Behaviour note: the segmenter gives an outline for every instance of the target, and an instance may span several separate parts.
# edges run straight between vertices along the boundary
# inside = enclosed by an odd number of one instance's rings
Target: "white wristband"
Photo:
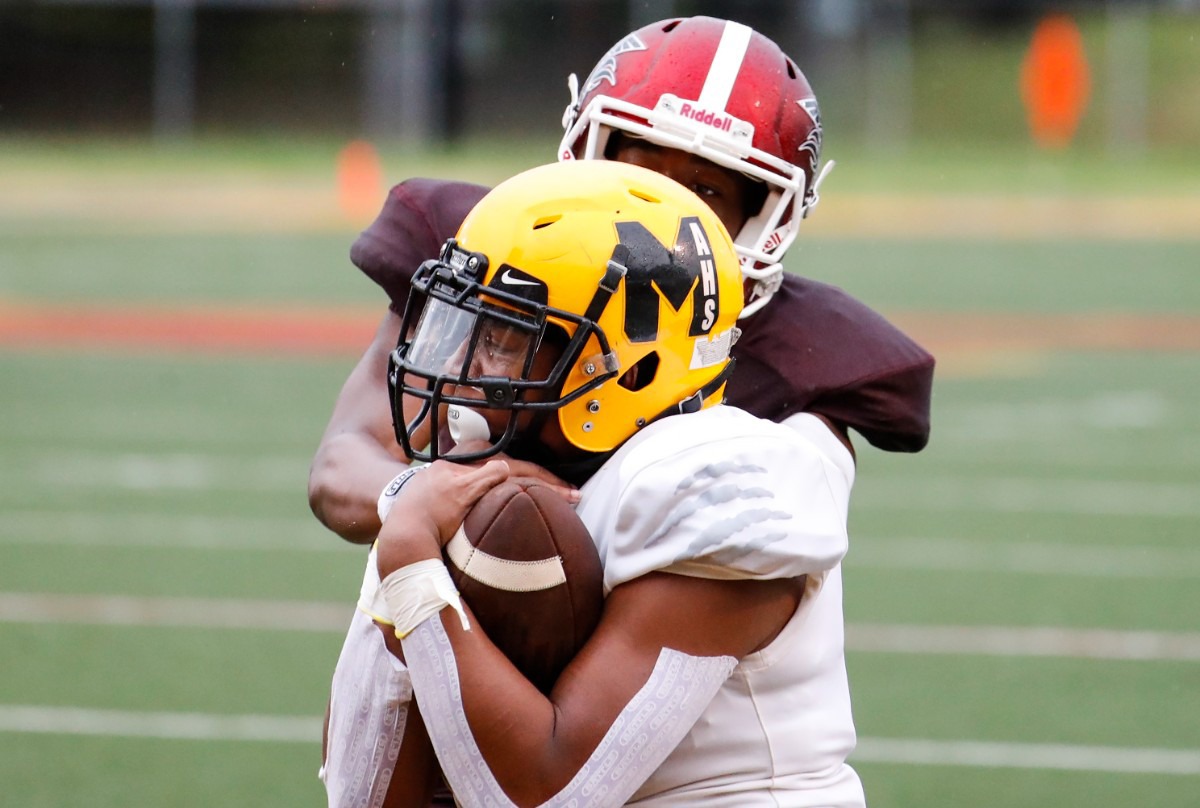
[[[377,502],[377,511],[381,524],[385,521],[392,509],[396,498],[403,487],[411,478],[414,474],[429,467],[425,465],[408,467],[394,477],[383,490]]]
[[[448,605],[458,612],[463,630],[471,629],[459,595],[443,562],[439,559],[427,559],[403,567],[389,574],[381,583],[382,592],[397,637],[403,638],[424,621],[437,614]]]

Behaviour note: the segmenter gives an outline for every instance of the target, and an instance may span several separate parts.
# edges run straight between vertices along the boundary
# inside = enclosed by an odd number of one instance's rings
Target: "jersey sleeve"
[[[748,321],[733,353],[738,364],[727,388],[728,403],[777,423],[799,412],[822,414],[841,426],[855,429],[877,448],[892,451],[915,452],[923,448],[929,440],[932,385],[935,361],[932,355],[876,311],[836,287],[787,274],[784,283],[770,303]]]
[[[843,469],[826,454],[824,448],[789,429],[764,422],[748,432],[727,429],[725,423],[699,414],[670,417],[676,434],[648,440],[627,455],[614,458],[619,465],[620,489],[602,550],[607,590],[654,570],[715,579],[767,579],[814,575],[827,571],[839,562],[847,550],[846,518],[850,484]],[[755,420],[737,413],[746,422]]]
[[[407,299],[412,276],[423,261],[437,257],[444,242],[456,234],[467,213],[489,191],[485,187],[471,184],[418,178],[406,180],[391,189],[381,211],[373,223],[363,231],[351,247],[350,256],[353,264],[387,292],[393,311],[402,312]]]

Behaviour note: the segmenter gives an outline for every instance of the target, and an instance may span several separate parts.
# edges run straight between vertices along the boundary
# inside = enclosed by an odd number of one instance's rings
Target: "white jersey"
[[[631,805],[674,805],[862,808],[865,799],[856,773],[844,762],[856,743],[844,662],[840,562],[847,549],[846,515],[855,472],[851,456],[819,418],[801,413],[778,425],[723,406],[655,423],[625,443],[583,488],[578,512],[595,540],[604,569],[606,591],[655,570],[702,577],[752,579],[809,576],[801,607],[771,644],[741,660],[683,740],[634,795]],[[361,615],[359,632],[351,631],[335,676],[329,764],[325,773],[332,806],[360,804],[332,788],[338,782],[353,782],[380,799],[395,761],[395,696],[410,684],[404,667],[383,649],[382,638]],[[373,550],[367,564],[358,608],[371,616],[385,615]],[[390,753],[374,775],[364,777],[358,761],[375,759],[382,747]],[[361,645],[369,646],[375,662],[363,669]],[[347,728],[366,718],[369,725],[353,737]]]
[[[808,576],[808,587],[800,608],[771,645],[742,659],[686,737],[636,793],[631,803],[650,805],[768,806],[861,806],[866,804],[858,777],[845,761],[856,743],[844,660],[840,565],[847,548],[846,516],[855,471],[850,453],[818,418],[801,413],[780,426],[729,407],[717,407],[697,413],[663,420],[630,439],[583,488],[578,513],[591,532],[603,562],[606,591],[653,570],[720,579],[757,579]]]

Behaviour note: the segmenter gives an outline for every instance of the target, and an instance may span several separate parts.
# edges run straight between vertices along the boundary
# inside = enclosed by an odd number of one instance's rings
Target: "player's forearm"
[[[372,440],[353,432],[324,439],[316,453],[310,470],[308,490],[310,507],[320,521],[344,539],[357,543],[369,543],[377,536],[380,526],[377,510],[379,496],[385,486],[408,465],[392,456]]]
[[[431,619],[443,632],[417,631],[403,640],[406,657],[417,657],[420,671],[414,679],[415,696],[425,711],[440,761],[452,788],[461,792],[463,781],[493,777],[506,798],[519,805],[539,805],[564,787],[590,754],[590,747],[571,753],[576,740],[565,726],[558,726],[556,706],[526,680],[476,626],[475,630],[462,632],[458,616],[446,609],[443,617]],[[448,679],[458,677],[460,701],[457,709],[444,699]],[[453,654],[446,654],[450,647],[438,647],[439,637],[443,642],[453,635]],[[478,750],[478,757],[461,751],[474,745]],[[444,666],[448,661],[457,663],[455,672]],[[473,803],[469,796],[463,804]]]
[[[636,660],[633,683],[623,704],[597,710],[595,706],[572,710],[565,704],[587,705],[596,691],[584,675],[574,682],[565,674],[548,700],[521,676],[480,631],[461,631],[458,617],[446,610],[436,619],[425,620],[403,641],[416,696],[422,708],[440,765],[461,804],[571,805],[586,804],[599,808],[623,806],[685,736],[737,663],[732,657],[695,657],[663,647],[651,669],[642,673]],[[629,672],[610,669],[609,677],[623,677]],[[645,741],[631,744],[624,740],[639,735]],[[658,728],[647,736],[645,726]]]
[[[410,703],[403,739],[382,808],[406,808],[410,806],[428,807],[435,791],[441,782],[440,770],[421,716],[416,703]]]

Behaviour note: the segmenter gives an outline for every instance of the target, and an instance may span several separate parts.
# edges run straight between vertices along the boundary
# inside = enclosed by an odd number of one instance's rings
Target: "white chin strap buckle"
[[[474,410],[460,405],[449,405],[447,414],[449,434],[457,446],[469,441],[476,440],[490,441],[490,429],[485,418]]]

